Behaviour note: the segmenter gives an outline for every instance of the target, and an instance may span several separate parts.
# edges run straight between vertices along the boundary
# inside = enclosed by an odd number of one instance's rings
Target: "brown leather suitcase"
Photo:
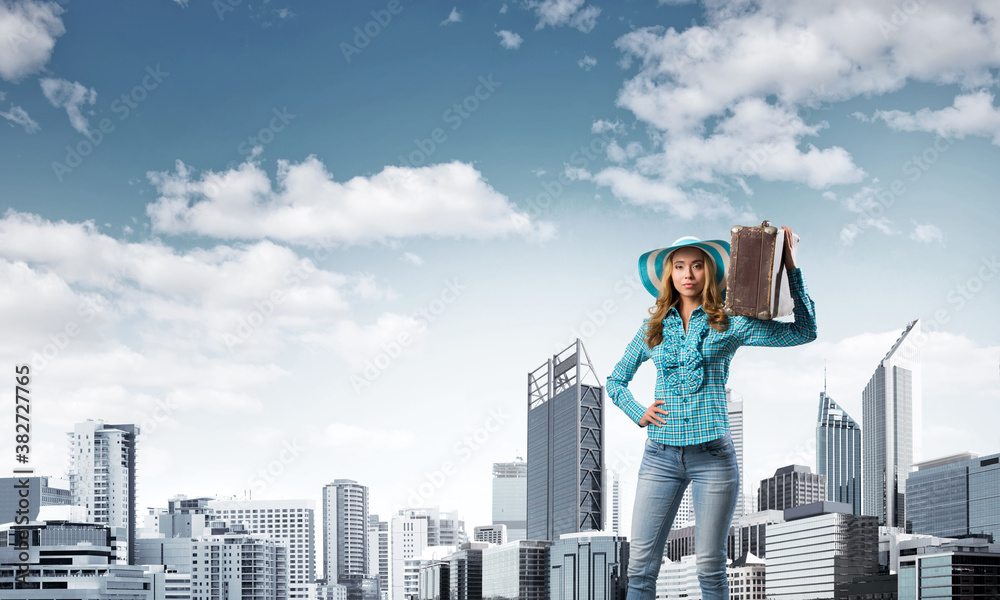
[[[760,226],[734,226],[731,230],[730,261],[726,289],[725,312],[729,315],[739,315],[766,320],[791,314],[793,306],[782,259],[784,250],[784,231],[765,220]]]

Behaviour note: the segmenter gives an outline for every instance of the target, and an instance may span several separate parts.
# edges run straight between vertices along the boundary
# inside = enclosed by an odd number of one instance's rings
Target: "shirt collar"
[[[675,318],[680,318],[679,312],[676,307],[678,305],[672,305],[668,310],[665,318],[670,318],[671,316]],[[698,305],[692,312],[692,317],[699,312],[704,313],[702,305]]]

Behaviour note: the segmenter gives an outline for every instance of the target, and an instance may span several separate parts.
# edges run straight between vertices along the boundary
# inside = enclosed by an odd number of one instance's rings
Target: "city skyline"
[[[731,12],[716,3],[395,3],[311,5],[177,2],[101,4],[15,0],[0,4],[0,47],[13,48],[0,64],[0,171],[4,212],[0,217],[0,363],[32,366],[31,465],[37,475],[64,475],[67,431],[88,418],[139,426],[136,504],[140,511],[176,496],[322,501],[322,486],[340,477],[369,487],[370,512],[385,517],[412,505],[460,511],[469,528],[489,524],[492,465],[527,455],[526,374],[580,337],[603,384],[652,304],[635,271],[638,255],[686,235],[724,240],[733,224],[789,224],[801,238],[798,261],[817,310],[818,340],[797,349],[741,349],[731,366],[729,386],[743,398],[745,481],[752,485],[786,464],[815,465],[815,399],[828,367],[828,394],[857,418],[871,371],[908,322],[920,318],[922,331],[925,460],[969,450],[986,456],[998,450],[1000,323],[992,314],[1000,296],[995,236],[998,146],[995,123],[1000,13],[968,2],[926,1],[909,14],[892,1],[821,1],[798,6],[767,0]],[[605,413],[606,466],[621,475],[622,528],[627,533],[644,433],[611,405]],[[655,369],[644,364],[629,387],[640,402],[652,399]],[[0,453],[12,459],[16,440],[0,436]]]

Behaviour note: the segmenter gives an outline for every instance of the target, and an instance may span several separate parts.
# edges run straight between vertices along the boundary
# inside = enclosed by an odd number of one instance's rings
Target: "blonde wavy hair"
[[[714,262],[710,256],[700,249],[696,248],[701,254],[706,265],[711,265],[711,269],[706,269],[705,283],[702,294],[702,308],[706,314],[709,326],[719,332],[725,332],[728,328],[728,317],[723,310],[723,303],[722,290],[715,277],[716,268]],[[648,347],[652,349],[663,341],[663,320],[670,308],[680,303],[681,296],[673,285],[672,278],[669,274],[664,279],[663,289],[654,306],[649,309],[650,318],[647,325],[647,335],[646,340]],[[664,263],[672,270],[672,253]]]

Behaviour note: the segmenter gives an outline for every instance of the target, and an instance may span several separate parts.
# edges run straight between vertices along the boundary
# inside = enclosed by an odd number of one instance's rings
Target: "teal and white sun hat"
[[[712,240],[702,241],[695,237],[687,236],[675,241],[671,246],[647,252],[641,255],[638,262],[640,277],[644,286],[654,298],[658,298],[669,275],[669,269],[665,266],[671,253],[679,248],[691,246],[696,247],[704,251],[714,263],[716,280],[724,299],[726,286],[726,273],[730,258],[730,243],[722,240]]]

